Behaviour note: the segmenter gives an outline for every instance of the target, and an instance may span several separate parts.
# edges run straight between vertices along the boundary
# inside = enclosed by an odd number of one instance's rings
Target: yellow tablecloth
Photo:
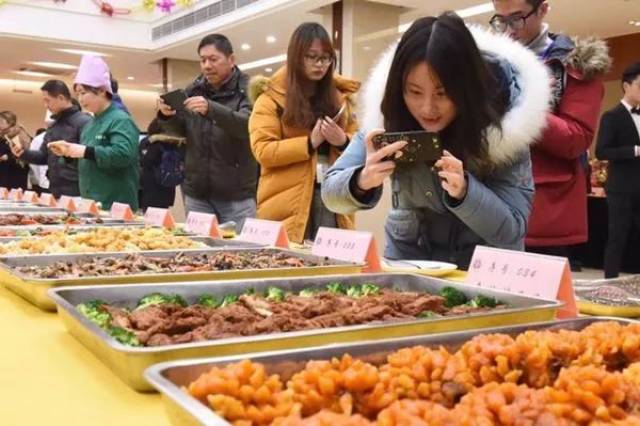
[[[159,394],[140,394],[130,389],[67,332],[55,313],[47,313],[42,311],[0,286],[0,426],[70,426],[81,425],[104,426],[169,426]]]

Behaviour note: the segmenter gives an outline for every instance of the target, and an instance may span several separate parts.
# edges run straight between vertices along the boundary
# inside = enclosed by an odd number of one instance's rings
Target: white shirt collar
[[[630,104],[624,99],[622,99],[621,102],[630,113],[631,111],[631,110],[635,107]]]

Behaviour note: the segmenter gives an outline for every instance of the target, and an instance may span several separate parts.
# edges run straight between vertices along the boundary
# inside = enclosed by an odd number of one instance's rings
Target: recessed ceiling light
[[[368,51],[372,50],[371,49],[371,46],[363,46],[363,50]]]
[[[131,80],[129,81],[134,80],[135,80],[135,77],[131,76],[129,76],[128,75],[127,80]]]
[[[275,43],[276,41],[276,37],[271,35],[270,35],[266,37],[266,42],[269,43]]]
[[[241,49],[244,50],[248,50],[252,47],[249,44],[245,43],[244,42],[241,46]]]
[[[77,49],[52,49],[54,50],[66,53],[78,55],[84,55],[103,56],[110,56],[110,55],[103,53],[94,51]]]
[[[17,74],[30,77],[53,77],[52,75],[47,73],[41,72],[22,70],[18,71],[12,71],[16,74]]]
[[[268,67],[264,69],[265,71],[265,72],[269,73],[273,71],[274,70],[270,67]]]
[[[45,68],[57,69],[66,70],[73,70],[77,68],[77,66],[63,63],[52,62],[36,61],[32,61],[28,63]]]
[[[629,23],[631,25],[635,25],[636,21],[632,20],[630,20]]]
[[[640,21],[637,21],[635,24],[635,26],[639,26],[640,28]]]

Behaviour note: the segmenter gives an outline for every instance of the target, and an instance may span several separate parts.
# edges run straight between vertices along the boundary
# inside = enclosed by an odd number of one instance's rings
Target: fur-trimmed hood
[[[186,143],[186,138],[184,137],[163,133],[159,133],[157,134],[153,134],[148,137],[150,143],[164,143],[172,145],[181,145]]]
[[[494,34],[472,25],[470,29],[477,44],[481,51],[489,53],[511,67],[520,93],[513,101],[501,122],[501,129],[489,128],[487,134],[489,160],[496,166],[511,164],[540,137],[545,126],[551,98],[551,90],[550,77],[546,66],[529,50],[507,36]],[[383,128],[384,120],[380,109],[388,75],[397,45],[394,44],[381,56],[377,64],[373,67],[360,95],[359,103],[362,107],[359,115],[361,126],[365,133],[377,128]]]
[[[253,76],[249,82],[248,95],[250,100],[253,104],[262,93],[268,93],[280,106],[284,108],[286,96],[286,66],[277,70],[271,78],[261,75]],[[349,79],[338,74],[334,74],[334,82],[338,91],[342,93],[348,101],[359,89],[361,84],[357,81]]]
[[[568,68],[576,71],[582,80],[589,81],[602,76],[610,70],[612,64],[612,60],[609,54],[609,47],[605,41],[594,37],[583,38],[575,37],[570,39],[566,36],[562,35],[552,35],[555,44],[566,44],[571,48],[563,58],[559,58]]]

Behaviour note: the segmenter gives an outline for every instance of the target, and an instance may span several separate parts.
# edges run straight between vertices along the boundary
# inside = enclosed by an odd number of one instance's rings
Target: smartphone
[[[178,89],[173,91],[160,95],[164,102],[176,111],[184,109],[184,102],[186,101],[187,97],[186,93],[182,89]]]
[[[341,107],[337,113],[332,119],[332,121],[337,122],[345,111],[346,111],[346,106],[347,106],[346,102],[344,103],[343,103]]]
[[[402,154],[400,157],[390,156],[384,159],[393,161],[398,165],[408,165],[420,163],[432,164],[442,157],[443,153],[443,149],[438,134],[424,131],[410,131],[406,132],[389,132],[374,136],[372,140],[374,146],[376,150],[398,141],[407,141],[408,144],[402,150]]]

